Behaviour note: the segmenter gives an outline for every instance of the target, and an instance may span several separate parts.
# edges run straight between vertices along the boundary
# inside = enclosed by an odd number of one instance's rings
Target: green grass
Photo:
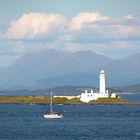
[[[0,96],[0,103],[41,103],[39,104],[44,103],[42,104],[47,103],[49,104],[51,99],[49,98],[51,97],[41,96]],[[78,98],[74,98],[70,100],[64,97],[63,98],[57,97],[55,98],[52,99],[52,100],[54,104],[57,103],[68,103],[66,104],[75,103],[81,103],[80,99]]]
[[[128,101],[122,98],[99,98],[98,100],[92,101],[89,103],[100,104],[121,104],[128,103]]]
[[[50,97],[42,96],[0,96],[0,103],[29,103],[44,104],[50,104]],[[98,100],[94,100],[89,102],[89,104],[126,104],[131,102],[128,102],[128,101],[121,98],[99,98]],[[63,98],[57,97],[55,98],[53,98],[53,104],[61,103],[66,104],[86,104],[82,102],[81,102],[79,98],[74,98],[70,100],[64,97]]]
[[[64,98],[56,97],[54,98],[53,99],[53,103],[65,103],[69,101],[67,98],[63,97]]]
[[[58,103],[71,104],[76,104],[83,103],[79,100],[81,99],[79,98],[68,99],[64,97],[63,98],[57,97],[55,98],[53,98],[53,103]]]
[[[50,99],[46,97],[42,96],[0,96],[0,103],[45,103],[50,102]]]

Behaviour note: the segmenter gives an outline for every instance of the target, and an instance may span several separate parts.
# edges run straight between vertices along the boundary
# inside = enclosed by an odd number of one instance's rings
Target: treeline
[[[84,90],[88,90],[90,91],[91,89],[95,91],[93,92],[98,92],[99,90],[98,88],[89,86],[58,86],[60,87],[56,87],[47,89],[40,89],[32,90],[28,89],[12,90],[0,90],[0,95],[22,96],[27,96],[31,95],[36,96],[50,96],[50,94],[52,91],[54,95],[77,95],[82,94],[80,93],[86,91]],[[110,92],[108,93],[117,92],[127,92],[136,93],[140,92],[140,84],[136,85],[130,86],[118,87],[114,87],[108,88],[106,89]]]

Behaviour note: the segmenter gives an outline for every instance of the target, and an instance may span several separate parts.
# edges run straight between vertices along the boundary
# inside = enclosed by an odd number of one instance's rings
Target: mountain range
[[[112,59],[102,55],[96,53],[91,51],[81,51],[70,53],[71,52],[66,52],[55,50],[45,50],[38,52],[31,52],[24,55],[20,58],[14,63],[4,69],[0,70],[0,89],[34,89],[49,88],[57,86],[68,85],[87,85],[95,87],[98,87],[99,79],[99,73],[101,69],[105,70],[106,76],[106,82],[107,86],[121,86],[139,84],[140,82],[140,54],[134,54],[121,59]]]

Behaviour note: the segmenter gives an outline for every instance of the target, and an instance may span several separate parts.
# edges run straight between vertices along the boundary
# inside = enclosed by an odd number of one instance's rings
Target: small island
[[[75,98],[69,99],[65,97],[54,97],[53,100],[53,104],[82,104],[80,105],[84,104],[99,105],[116,105],[114,104],[119,105],[140,105],[140,103],[132,102],[130,102],[124,99],[120,98],[99,98],[99,99],[95,101],[95,100],[88,102],[90,103],[85,103],[80,101],[80,98]],[[50,104],[50,97],[44,96],[0,96],[0,103],[3,104]]]

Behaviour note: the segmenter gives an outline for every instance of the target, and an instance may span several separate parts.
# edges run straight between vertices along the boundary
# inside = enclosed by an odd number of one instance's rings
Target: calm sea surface
[[[140,93],[133,93],[131,94],[119,94],[119,96],[121,96],[123,98],[127,99],[129,101],[140,102]]]
[[[116,105],[96,105],[98,106],[92,105],[53,105],[53,109],[58,111],[64,114],[64,118],[56,120],[48,120],[43,117],[43,113],[49,110],[49,105],[29,105],[25,104],[21,105],[17,104],[0,104],[0,140],[140,140],[140,106]]]

